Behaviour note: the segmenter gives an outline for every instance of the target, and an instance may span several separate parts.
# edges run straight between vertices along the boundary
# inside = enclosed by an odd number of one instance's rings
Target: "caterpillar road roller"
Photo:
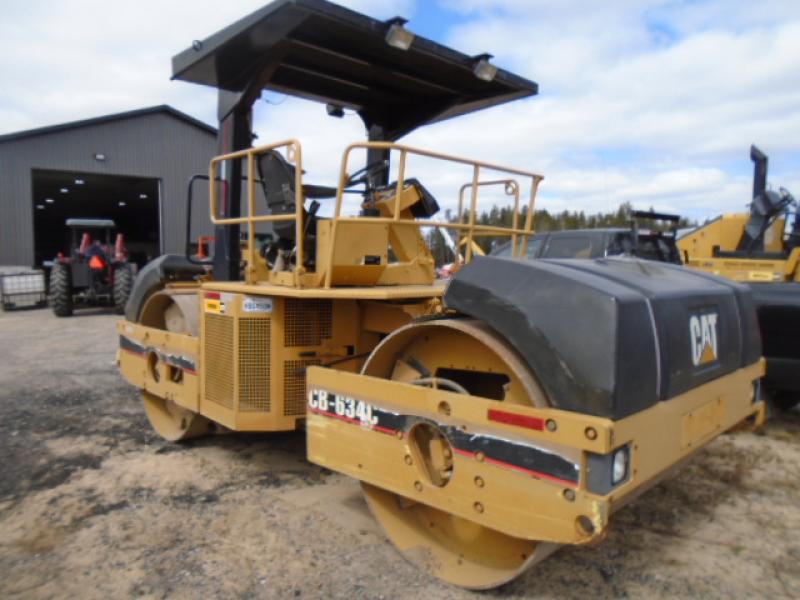
[[[721,215],[681,238],[678,243],[686,266],[745,283],[752,288],[758,314],[766,363],[765,389],[770,400],[779,408],[789,408],[800,402],[800,213],[793,195],[783,187],[776,191],[767,189],[768,157],[754,145],[750,148],[750,157],[754,164],[753,195],[749,213]]]
[[[140,390],[148,420],[160,435],[173,442],[220,431],[283,431],[305,428],[310,461],[361,480],[367,503],[389,539],[406,557],[441,580],[472,589],[502,585],[565,544],[596,543],[608,530],[610,517],[719,434],[743,423],[757,424],[764,418],[757,383],[763,373],[758,329],[750,291],[738,284],[676,267],[623,259],[525,262],[472,255],[473,241],[482,236],[508,239],[518,256],[533,230],[533,209],[541,174],[398,144],[398,138],[419,127],[536,94],[536,84],[493,65],[488,55],[468,56],[413,34],[401,18],[379,21],[321,0],[278,0],[174,57],[174,78],[219,88],[220,150],[207,175],[211,222],[215,224],[213,260],[198,264],[197,257],[163,256],[141,270],[118,330],[120,373]],[[307,183],[301,143],[289,140],[252,147],[251,106],[264,89],[321,102],[332,117],[353,112],[364,121],[368,139],[345,147],[337,180],[330,186]],[[464,265],[448,283],[438,280],[424,230],[446,227],[464,247]],[[511,227],[477,225],[474,218],[494,192],[514,208]],[[441,205],[455,206],[465,185],[464,213],[454,222],[435,219]]]

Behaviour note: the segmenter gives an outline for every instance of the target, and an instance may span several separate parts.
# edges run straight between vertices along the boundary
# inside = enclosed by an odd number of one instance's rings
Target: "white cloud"
[[[0,29],[0,54],[5,58],[0,63],[0,132],[8,132],[153,105],[167,103],[215,124],[216,91],[191,84],[170,81],[172,56],[189,47],[194,39],[202,39],[265,5],[265,0],[241,0],[221,2],[214,0],[173,1],[143,0],[128,3],[103,0],[72,0],[68,2],[54,2],[47,0],[30,0],[4,6]],[[412,10],[414,0],[345,0],[340,3],[382,18]]]
[[[661,202],[696,218],[723,211],[740,210],[749,198],[748,145],[755,142],[765,147],[775,161],[786,155],[791,165],[780,173],[774,169],[770,180],[787,185],[775,175],[797,181],[800,128],[800,6],[766,2],[758,18],[748,21],[740,3],[701,3],[703,10],[672,3],[550,3],[499,1],[457,3],[460,9],[477,16],[450,31],[449,40],[468,44],[470,53],[490,49],[497,55],[496,63],[516,70],[540,83],[541,96],[413,135],[428,144],[440,139],[449,149],[486,154],[511,163],[543,169],[548,177],[542,189],[543,201],[594,212],[622,201]],[[678,173],[683,184],[676,187]]]
[[[754,10],[751,2],[643,2],[636,0],[604,2],[525,0],[446,0],[463,20],[439,40],[467,53],[493,52],[496,63],[540,83],[540,96],[416,131],[405,140],[411,144],[540,171],[547,176],[540,193],[544,207],[603,211],[625,200],[700,218],[742,208],[749,196],[751,168],[746,156],[750,143],[758,143],[771,155],[771,181],[800,193],[800,7],[796,3],[762,0]],[[77,0],[67,3],[40,0],[6,6],[0,26],[0,52],[6,59],[0,63],[0,133],[165,103],[215,124],[215,90],[170,80],[170,58],[190,45],[263,5],[265,0],[118,3],[96,0]],[[363,126],[356,115],[337,120],[327,118],[320,106],[288,98],[279,106],[257,104],[255,127],[262,142],[297,136],[303,143],[310,178],[324,184],[335,179],[342,150],[348,142],[363,139]],[[414,16],[415,0],[353,0],[347,5],[383,19],[398,14]],[[419,165],[417,172],[438,189],[437,178],[455,187],[461,175]],[[452,205],[452,196],[443,191],[445,204]],[[269,101],[281,102],[281,96],[268,94]]]

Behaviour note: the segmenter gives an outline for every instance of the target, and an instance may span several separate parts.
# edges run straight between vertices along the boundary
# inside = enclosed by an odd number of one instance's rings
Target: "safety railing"
[[[512,179],[501,179],[479,182],[477,186],[494,187],[503,186],[504,194],[514,197],[514,208],[512,213],[511,236],[511,256],[515,258],[521,257],[527,244],[528,237],[533,230],[533,202],[536,196],[532,196],[526,215],[526,219],[521,242],[518,247],[518,229],[520,214],[520,196],[518,183]],[[460,187],[457,222],[464,223],[464,194],[474,186],[471,182]],[[473,241],[474,234],[465,238],[465,263],[471,260],[474,246]],[[456,249],[461,247],[461,232],[457,231]],[[475,216],[471,209],[469,217]],[[457,251],[456,259],[460,258]],[[479,231],[476,235],[481,235]]]
[[[532,231],[535,200],[539,184],[545,178],[538,173],[416,148],[388,142],[364,142],[352,144],[346,148],[341,165],[335,212],[333,218],[331,247],[336,247],[337,224],[347,222],[352,223],[363,222],[412,225],[419,228],[432,227],[455,230],[459,238],[466,232],[467,244],[465,262],[472,259],[472,242],[476,236],[487,235],[512,237],[515,247],[518,236],[523,236],[526,241]],[[428,221],[401,218],[401,199],[405,181],[405,172],[408,155],[415,155],[472,167],[472,181],[461,188],[459,216],[458,222]],[[349,158],[356,149],[394,151],[399,152],[399,158],[393,217],[341,217],[343,194],[343,185],[347,178]],[[498,184],[513,184],[515,190],[511,193],[516,197],[512,228],[489,225],[481,225],[476,223],[479,187]],[[519,229],[519,206],[518,185],[516,181],[508,179],[480,182],[481,170],[487,170],[530,179],[530,188],[525,229]],[[463,194],[466,189],[471,189],[468,222],[463,224]],[[332,273],[331,264],[333,257],[329,255],[324,286],[330,288]]]
[[[374,223],[454,230],[460,240],[466,238],[465,262],[471,261],[473,240],[482,236],[510,237],[512,245],[512,257],[523,253],[528,237],[533,231],[533,218],[536,195],[543,176],[537,173],[430,151],[388,142],[364,142],[352,144],[345,149],[341,164],[330,233],[330,249],[336,248],[338,224],[347,223]],[[220,218],[216,186],[212,183],[209,190],[211,222],[218,225],[247,225],[246,255],[248,264],[245,278],[250,284],[255,282],[256,247],[255,230],[256,223],[294,221],[296,236],[294,279],[295,285],[300,285],[304,262],[302,155],[300,143],[296,140],[286,140],[280,142],[218,156],[211,160],[208,176],[213,183],[221,163],[232,160],[244,160],[246,166],[247,206],[246,216]],[[401,201],[405,183],[407,159],[411,155],[468,166],[472,169],[472,180],[460,188],[458,217],[457,222],[410,219],[401,217]],[[341,214],[351,155],[358,150],[379,150],[399,153],[393,212],[392,216],[345,216]],[[295,167],[295,209],[293,213],[262,215],[255,214],[256,192],[255,160],[258,155],[285,148],[287,161]],[[515,198],[511,227],[477,224],[476,219],[479,201],[479,190],[489,186],[503,186],[506,195]],[[508,175],[530,182],[524,225],[520,226],[521,209],[520,182]],[[325,257],[325,264],[321,266],[325,275],[322,284],[325,288],[331,288],[333,268],[333,251]],[[482,170],[507,175],[503,178],[481,181]],[[469,210],[465,221],[464,208],[467,191],[469,196]]]
[[[218,156],[211,160],[209,168],[209,190],[210,220],[216,225],[247,225],[247,245],[246,249],[247,265],[245,272],[245,282],[255,284],[257,254],[255,244],[255,227],[257,223],[265,223],[287,221],[295,221],[297,245],[296,252],[296,265],[302,268],[304,255],[302,223],[303,209],[302,184],[302,150],[298,140],[285,140],[276,143],[247,149]],[[295,213],[264,215],[255,215],[256,190],[255,161],[256,156],[285,147],[287,161],[295,166]],[[246,167],[247,205],[247,212],[245,216],[237,217],[219,218],[217,189],[214,183],[221,163],[244,158]]]

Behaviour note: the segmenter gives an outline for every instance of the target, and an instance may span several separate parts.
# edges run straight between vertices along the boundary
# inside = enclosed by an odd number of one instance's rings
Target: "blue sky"
[[[540,83],[540,96],[420,130],[408,136],[407,143],[544,172],[540,205],[552,210],[579,209],[590,212],[613,209],[620,201],[677,212],[698,219],[743,209],[749,199],[752,169],[748,156],[749,144],[756,142],[770,157],[770,182],[800,194],[800,3],[787,1],[617,0],[611,3],[582,0],[349,0],[343,3],[376,17],[406,16],[410,30],[470,54],[491,52],[495,63]],[[264,4],[262,0],[182,0],[121,3],[104,0],[73,0],[68,3],[31,0],[6,6],[0,26],[0,52],[8,58],[0,63],[0,133],[166,103],[213,124],[216,103],[213,90],[170,80],[170,56]],[[255,127],[262,141],[296,136],[303,142],[309,170],[317,180],[334,176],[344,145],[364,135],[357,117],[330,121],[317,105],[268,95],[279,107],[262,102],[257,106]],[[436,177],[422,167],[419,174]]]
[[[414,4],[413,11],[410,15],[414,23],[413,29],[420,35],[441,42],[446,35],[448,28],[452,27],[467,20],[466,16],[450,9],[442,3],[433,1],[419,1]]]

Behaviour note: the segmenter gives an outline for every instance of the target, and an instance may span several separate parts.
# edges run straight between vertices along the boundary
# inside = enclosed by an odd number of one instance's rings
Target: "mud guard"
[[[521,354],[556,407],[618,420],[683,394],[705,383],[757,362],[762,354],[755,311],[750,292],[744,285],[670,265],[629,259],[517,260],[477,257],[455,275],[444,296],[445,306],[489,324]]]
[[[149,297],[155,292],[163,288],[168,282],[185,281],[190,281],[199,275],[203,275],[206,271],[202,265],[193,264],[187,260],[185,256],[169,254],[158,257],[150,262],[138,272],[130,297],[125,307],[125,320],[138,323],[142,308]]]

